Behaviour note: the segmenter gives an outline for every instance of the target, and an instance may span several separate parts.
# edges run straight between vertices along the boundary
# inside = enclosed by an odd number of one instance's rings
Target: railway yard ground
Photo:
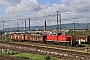
[[[59,58],[55,58],[47,55],[46,56],[35,54],[28,53],[24,52],[16,51],[5,49],[0,49],[1,50],[0,53],[0,60],[45,60],[46,57],[48,57],[52,60],[61,60]],[[3,51],[2,52],[2,50],[3,50]]]
[[[25,60],[21,58],[12,57],[10,56],[6,56],[0,55],[0,60]]]
[[[88,45],[86,47],[71,47],[69,46],[69,47],[68,46],[51,45],[49,44],[49,45],[48,44],[42,44],[42,43],[30,43],[30,42],[12,42],[12,41],[9,41],[7,42],[7,41],[4,41],[2,42],[2,41],[0,41],[0,47],[1,49],[9,49],[14,51],[21,51],[18,54],[13,55],[13,57],[9,55],[8,57],[10,57],[11,58],[11,60],[16,57],[19,57],[19,58],[17,58],[17,60],[19,59],[22,59],[23,60],[24,59],[24,60],[27,60],[28,59],[30,60],[30,58],[32,59],[35,60],[35,59],[33,59],[33,58],[37,58],[36,56],[34,57],[34,55],[31,55],[31,54],[38,54],[38,57],[41,57],[39,55],[41,55],[43,57],[43,56],[46,56],[48,54],[50,56],[54,57],[52,60],[67,60],[68,59],[68,60],[90,60],[90,46]],[[30,57],[30,55],[33,56],[33,58]],[[26,55],[29,55],[29,57],[26,56]],[[41,59],[45,60],[42,57]],[[7,56],[3,56],[7,58]],[[26,57],[22,57],[22,56],[26,56]],[[40,60],[40,59],[36,59],[36,60]],[[56,58],[54,59],[54,58]],[[30,54],[30,55],[29,54]],[[20,58],[21,57],[21,58]],[[15,59],[14,60],[15,60]]]

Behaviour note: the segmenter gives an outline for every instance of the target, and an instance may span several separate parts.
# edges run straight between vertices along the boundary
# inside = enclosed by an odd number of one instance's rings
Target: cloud
[[[82,23],[88,20],[89,22],[90,11],[84,11],[86,10],[90,10],[90,0],[61,0],[60,3],[56,3],[52,4],[51,3],[47,3],[40,5],[42,4],[39,4],[38,0],[21,0],[23,1],[18,0],[0,0],[1,1],[0,4],[0,5],[7,6],[5,12],[9,15],[9,19],[16,18],[14,19],[21,18],[32,18],[34,19],[30,19],[32,20],[32,24],[35,25],[43,25],[44,21],[47,20],[45,21],[49,22],[49,18],[51,23],[50,24],[48,23],[47,25],[52,25],[56,24],[56,18],[58,17],[56,17],[57,12],[55,11],[59,11],[59,14],[61,14],[62,22],[67,23],[72,23],[74,21],[78,22],[76,21],[78,21]],[[45,17],[40,17],[42,16],[48,16],[50,15],[54,15],[56,16]],[[35,19],[37,19],[38,23],[33,23],[36,22]],[[33,18],[34,17],[39,17],[41,18]],[[75,11],[80,11],[78,12],[77,12]],[[79,12],[81,11],[83,12]]]
[[[0,0],[0,6],[5,6],[17,4],[17,3],[21,1],[19,0]]]
[[[20,12],[26,12],[24,11],[31,12],[36,11],[41,9],[39,4],[38,4],[37,0],[22,0],[20,3],[14,6],[8,6],[6,10],[6,12],[10,11],[8,12],[12,13],[15,12],[13,13]]]

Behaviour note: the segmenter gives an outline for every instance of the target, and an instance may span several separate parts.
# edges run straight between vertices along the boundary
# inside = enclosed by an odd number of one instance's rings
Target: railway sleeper
[[[63,56],[63,54],[59,53],[60,56]]]
[[[84,56],[76,55],[72,55],[74,59],[86,60],[87,60],[89,59]]]
[[[59,55],[59,53],[55,53],[55,55]]]
[[[47,51],[42,51],[42,53],[46,53],[47,55]]]
[[[81,59],[85,60],[83,59],[90,60],[90,57],[82,56],[79,58]]]
[[[79,56],[75,56],[75,58],[79,58]]]
[[[85,59],[85,57],[81,56],[81,59]]]
[[[36,50],[39,52],[40,52],[40,49]]]
[[[54,52],[51,52],[51,54],[54,54]]]
[[[64,56],[68,56],[68,54],[64,54]]]
[[[50,54],[49,50],[48,52],[47,50],[47,54]]]

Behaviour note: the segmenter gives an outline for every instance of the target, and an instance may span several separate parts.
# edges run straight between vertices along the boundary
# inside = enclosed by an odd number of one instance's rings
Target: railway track
[[[24,52],[32,53],[39,54],[43,55],[48,54],[54,57],[62,58],[67,59],[74,60],[72,59],[79,60],[90,60],[90,53],[85,53],[72,51],[59,49],[57,47],[57,49],[49,47],[50,48],[46,47],[32,46],[28,45],[18,44],[14,43],[0,42],[0,47],[3,48],[8,48],[12,50],[16,50]]]
[[[90,47],[74,47],[66,46],[54,45],[47,44],[37,43],[25,42],[8,42],[11,43],[21,44],[25,45],[36,46],[48,48],[59,49],[72,51],[81,52],[90,53]]]

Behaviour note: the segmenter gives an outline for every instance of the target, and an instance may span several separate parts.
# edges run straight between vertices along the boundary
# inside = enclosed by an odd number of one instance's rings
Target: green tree
[[[68,35],[73,35],[73,30],[69,30]]]
[[[88,26],[86,26],[86,32],[88,32]]]

